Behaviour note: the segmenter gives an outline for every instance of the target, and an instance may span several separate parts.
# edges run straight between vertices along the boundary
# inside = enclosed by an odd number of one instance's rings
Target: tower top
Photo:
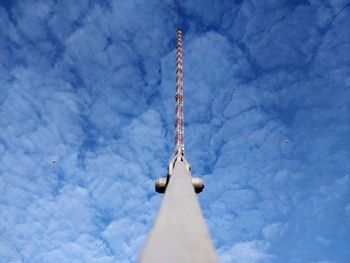
[[[178,27],[176,35],[177,36],[176,47],[176,84],[175,107],[175,148],[174,155],[180,155],[184,156],[185,149],[184,148],[184,128],[183,95],[183,77],[182,54],[182,33]]]

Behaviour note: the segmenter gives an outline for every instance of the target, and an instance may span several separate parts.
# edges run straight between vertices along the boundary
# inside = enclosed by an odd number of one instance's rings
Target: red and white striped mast
[[[184,128],[183,95],[183,77],[182,54],[182,32],[178,27],[176,37],[177,35],[176,47],[177,51],[176,52],[176,88],[175,103],[176,101],[175,108],[175,148],[174,155],[179,155],[184,156]]]
[[[180,15],[179,0],[177,0],[177,18],[176,43],[176,83],[175,106],[175,141],[174,139],[175,146],[173,158],[169,162],[167,177],[165,178],[158,178],[155,183],[155,188],[156,192],[160,193],[164,193],[172,175],[176,162],[180,162],[186,167],[187,173],[191,181],[193,186],[196,193],[200,193],[204,187],[203,181],[199,178],[192,178],[191,173],[191,167],[185,158],[184,139],[184,118],[183,85],[183,76],[182,53],[182,33],[180,27]]]
[[[184,126],[184,112],[183,79],[182,75],[183,71],[182,66],[182,34],[179,26],[176,31],[176,82],[175,105],[175,146],[174,155],[172,159],[170,160],[168,168],[168,173],[166,178],[159,178],[156,180],[155,187],[156,192],[160,193],[164,193],[171,177],[172,176],[174,167],[176,162],[181,162],[186,166],[187,173],[191,180],[193,186],[196,193],[201,193],[204,187],[203,181],[199,178],[193,178],[191,175],[191,167],[185,158],[185,148],[184,137],[185,133]]]
[[[155,183],[155,190],[159,193],[164,193],[171,177],[172,176],[174,167],[176,162],[182,162],[185,166],[187,170],[187,173],[190,178],[196,193],[200,193],[204,187],[203,181],[199,178],[192,178],[191,173],[191,169],[190,165],[185,158],[184,139],[184,114],[183,91],[183,76],[182,53],[182,33],[178,26],[176,33],[176,83],[175,106],[175,144],[174,155],[172,159],[170,160],[168,168],[168,173],[166,178],[158,178]]]

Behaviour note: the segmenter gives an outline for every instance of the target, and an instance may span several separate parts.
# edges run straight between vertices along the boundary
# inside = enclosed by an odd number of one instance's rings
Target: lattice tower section
[[[180,29],[177,29],[177,40],[176,45],[177,49],[176,56],[176,92],[175,99],[176,103],[175,112],[175,154],[179,154],[184,155],[184,124],[183,101],[183,77],[182,54],[182,33]]]

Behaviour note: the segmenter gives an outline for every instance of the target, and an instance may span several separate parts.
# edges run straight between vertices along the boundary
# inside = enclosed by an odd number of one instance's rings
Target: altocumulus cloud
[[[0,215],[0,262],[135,262],[162,199],[153,192],[153,180],[164,174],[172,149],[174,102],[174,44],[176,21],[174,1],[82,1],[71,2],[39,1],[4,1],[0,6]],[[185,131],[187,156],[192,165],[194,176],[204,177],[206,188],[199,198],[216,246],[222,262],[258,263],[271,262],[346,263],[350,255],[350,174],[350,152],[349,124],[350,86],[350,6],[348,1],[182,1],[184,40]]]

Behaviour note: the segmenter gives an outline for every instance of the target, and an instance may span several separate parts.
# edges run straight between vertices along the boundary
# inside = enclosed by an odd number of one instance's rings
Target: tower
[[[199,178],[191,178],[191,166],[185,158],[184,135],[184,114],[183,77],[182,54],[182,33],[180,29],[177,29],[176,36],[176,82],[175,105],[175,133],[174,138],[175,145],[173,158],[170,160],[168,168],[168,173],[166,178],[160,178],[156,180],[155,187],[156,192],[160,193],[164,193],[172,175],[174,167],[176,161],[180,161],[184,162],[186,167],[187,167],[188,173],[196,193],[200,193],[204,187],[203,181]]]
[[[218,262],[216,254],[206,224],[202,215],[199,203],[196,194],[201,192],[204,187],[202,180],[198,178],[192,178],[190,165],[185,158],[184,135],[184,115],[183,92],[182,42],[182,33],[180,29],[177,29],[176,38],[176,83],[175,106],[175,145],[174,154],[169,163],[167,177],[156,179],[155,188],[158,193],[165,193],[156,221],[149,235],[146,243],[139,259],[139,263],[191,263],[195,262],[208,263],[214,263]]]
[[[176,54],[176,84],[175,107],[175,149],[174,154],[180,154],[184,156],[184,124],[183,101],[183,78],[182,55],[182,33],[180,29],[177,29]]]

